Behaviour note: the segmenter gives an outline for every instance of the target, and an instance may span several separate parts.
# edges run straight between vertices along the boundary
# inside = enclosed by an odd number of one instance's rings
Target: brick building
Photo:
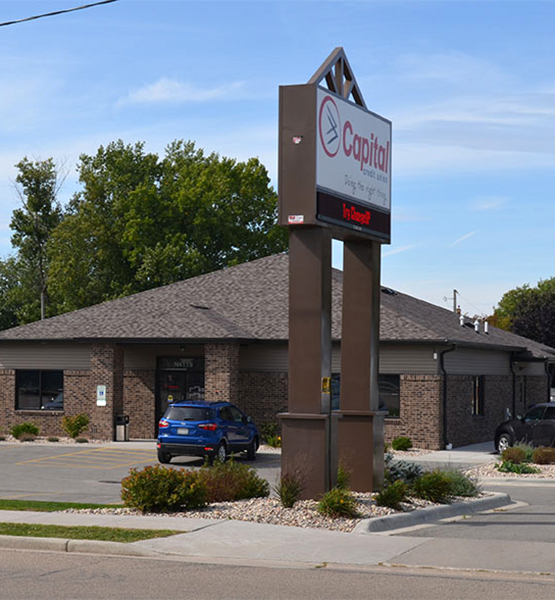
[[[131,439],[154,439],[158,420],[168,403],[182,399],[230,400],[244,409],[259,425],[276,420],[276,414],[287,410],[288,380],[288,256],[280,254],[5,331],[0,332],[0,434],[19,422],[30,421],[39,425],[42,435],[61,435],[61,416],[87,412],[92,422],[88,434],[95,439],[114,439],[116,416],[128,414]],[[504,419],[507,411],[517,415],[530,405],[550,398],[550,367],[555,361],[555,350],[504,331],[471,322],[444,309],[387,288],[382,288],[380,323],[380,391],[383,404],[390,414],[385,420],[385,440],[408,434],[415,446],[437,449],[448,443],[458,446],[492,439],[495,426]],[[332,333],[333,405],[339,404],[342,273],[333,271]]]

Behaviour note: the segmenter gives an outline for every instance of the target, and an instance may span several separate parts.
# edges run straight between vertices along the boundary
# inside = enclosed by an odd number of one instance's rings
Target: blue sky
[[[335,47],[343,46],[369,108],[393,121],[392,245],[383,246],[382,284],[450,308],[453,288],[459,290],[463,312],[489,314],[504,292],[516,286],[555,276],[553,256],[555,208],[555,2],[546,1],[327,1],[253,1],[121,0],[104,6],[0,28],[0,256],[11,253],[9,220],[19,201],[12,184],[16,174],[14,166],[24,155],[35,160],[52,157],[70,170],[60,198],[65,202],[77,186],[75,167],[79,156],[119,138],[129,143],[145,141],[147,150],[160,153],[174,139],[193,139],[199,147],[241,160],[257,155],[268,168],[273,184],[277,185],[278,86],[306,82]],[[81,0],[0,0],[0,22],[81,5]],[[335,245],[334,264],[341,266],[340,244]]]

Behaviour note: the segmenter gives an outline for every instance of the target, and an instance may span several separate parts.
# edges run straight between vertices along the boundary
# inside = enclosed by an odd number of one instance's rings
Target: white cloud
[[[391,256],[392,255],[406,252],[416,247],[415,243],[412,245],[407,245],[392,249],[393,250],[386,251],[383,253],[383,257]]]
[[[471,205],[471,209],[474,211],[485,211],[496,210],[503,207],[507,203],[508,199],[507,197],[497,196],[481,196],[472,200]]]
[[[238,99],[245,96],[244,82],[233,82],[226,85],[210,88],[202,88],[191,83],[163,77],[154,83],[130,92],[126,97],[119,101],[118,105],[168,103],[177,104],[195,102]]]
[[[452,247],[468,239],[477,233],[477,231],[472,231],[468,233],[459,238],[450,244],[449,247]]]

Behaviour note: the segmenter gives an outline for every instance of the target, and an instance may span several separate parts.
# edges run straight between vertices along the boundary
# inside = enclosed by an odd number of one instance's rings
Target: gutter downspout
[[[547,377],[547,402],[551,402],[551,374],[549,368],[549,362],[547,358],[545,358],[544,363],[544,367]]]
[[[444,359],[445,354],[455,351],[457,347],[456,343],[451,343],[451,347],[447,349],[440,352],[440,369],[443,376],[443,417],[442,421],[443,431],[443,449],[447,446],[448,442],[447,433],[447,373],[445,368]],[[450,343],[447,339],[444,343]]]
[[[516,380],[517,376],[515,370],[515,359],[516,353],[511,351],[510,360],[510,368],[512,375],[513,382],[512,399],[512,417],[514,418],[516,415]],[[524,411],[526,407],[523,407],[523,411]]]

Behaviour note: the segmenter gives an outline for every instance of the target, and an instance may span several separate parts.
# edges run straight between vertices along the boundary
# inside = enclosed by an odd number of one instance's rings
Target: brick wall
[[[129,433],[130,439],[154,439],[156,435],[155,410],[155,370],[138,370],[136,371],[124,371],[124,378],[123,413],[130,416],[129,427]]]
[[[534,404],[541,403],[549,401],[547,384],[548,386],[547,376],[526,376],[526,390],[527,408]]]
[[[492,440],[497,426],[505,420],[506,408],[512,409],[512,376],[484,376],[484,415],[472,415],[473,376],[467,375],[448,375],[447,392],[447,406],[448,416],[447,441],[455,447],[478,443]]]
[[[288,374],[275,372],[239,372],[239,398],[236,404],[251,417],[259,428],[266,423],[278,423],[276,415],[281,412],[286,412],[288,405]]]
[[[435,450],[442,448],[442,438],[441,434],[442,428],[442,377],[435,375],[406,375],[400,375],[400,418],[386,418],[384,429],[385,442],[389,443],[398,436],[409,436],[415,447]]]
[[[239,345],[234,343],[228,344],[205,344],[205,399],[210,402],[223,401],[228,401],[238,405],[239,377]]]

